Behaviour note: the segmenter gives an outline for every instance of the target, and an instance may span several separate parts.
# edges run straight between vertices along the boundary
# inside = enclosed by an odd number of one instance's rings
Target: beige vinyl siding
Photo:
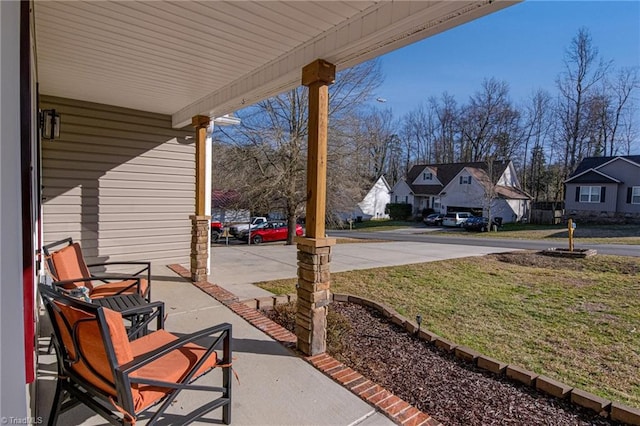
[[[40,103],[42,109],[54,108],[61,114],[61,138],[52,142],[43,140],[42,151],[44,214],[43,218],[44,244],[68,237],[80,241],[87,261],[93,263],[112,261],[149,260],[158,265],[173,263],[189,263],[191,222],[188,217],[194,213],[195,197],[195,147],[191,129],[171,129],[171,116],[73,100],[43,96]]]

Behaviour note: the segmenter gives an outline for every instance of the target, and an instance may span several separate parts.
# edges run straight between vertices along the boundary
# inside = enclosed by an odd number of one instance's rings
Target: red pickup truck
[[[216,243],[222,234],[224,228],[222,223],[218,221],[213,221],[212,219],[210,229],[211,227],[211,241]]]

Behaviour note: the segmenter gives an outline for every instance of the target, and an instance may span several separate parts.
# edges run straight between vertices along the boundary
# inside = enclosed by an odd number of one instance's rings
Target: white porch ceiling
[[[513,4],[515,1],[379,1],[353,1],[109,1],[37,1],[34,6],[38,72],[40,93],[172,115],[174,126],[181,127],[189,123],[193,114],[220,116],[300,85],[302,67],[319,57],[335,64],[338,70],[349,67]]]

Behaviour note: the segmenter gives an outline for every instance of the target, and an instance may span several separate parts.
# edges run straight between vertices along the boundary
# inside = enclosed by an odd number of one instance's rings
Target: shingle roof
[[[519,188],[502,186],[501,184],[496,187],[496,192],[501,198],[510,199],[522,199],[526,200],[532,198],[528,194]]]
[[[233,190],[213,190],[212,193],[212,208],[225,208],[234,207],[240,200],[240,195],[237,191]]]
[[[483,171],[485,176],[489,168],[488,163],[483,161],[483,162],[442,163],[438,164],[425,164],[413,166],[408,172],[406,182],[414,193],[420,195],[436,195],[457,176],[459,172],[465,168],[475,169],[479,171]],[[427,166],[434,171],[438,179],[443,185],[413,185],[411,184]],[[497,176],[501,176],[507,168],[509,162],[501,161],[495,161],[492,165]]]
[[[569,179],[586,171],[590,169],[596,169],[606,163],[616,158],[623,158],[631,161],[637,164],[640,164],[640,155],[631,155],[629,156],[620,156],[598,157],[587,157],[582,160],[578,165],[576,169],[569,177]]]

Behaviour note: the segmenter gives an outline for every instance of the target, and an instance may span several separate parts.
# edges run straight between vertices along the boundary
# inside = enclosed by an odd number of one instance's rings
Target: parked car
[[[286,221],[271,221],[259,225],[250,231],[245,229],[237,238],[247,241],[249,240],[249,234],[250,232],[251,243],[255,244],[259,244],[263,242],[280,241],[288,240],[288,227]],[[303,229],[301,225],[296,224],[296,236],[303,236]]]
[[[492,226],[500,227],[502,222],[502,218],[493,218],[491,222],[491,227],[489,224],[489,219],[485,217],[475,217],[475,216],[466,220],[461,226],[468,231],[487,232]]]
[[[423,220],[424,224],[428,226],[442,226],[443,219],[445,215],[441,213],[432,213],[434,214],[430,214],[425,218]]]
[[[443,219],[442,224],[443,226],[452,227],[460,227],[468,218],[472,217],[471,213],[465,212],[452,212],[446,214]]]
[[[252,217],[249,223],[241,223],[233,225],[229,229],[229,233],[236,238],[241,238],[238,236],[250,229],[254,229],[258,226],[262,224],[269,222],[266,217]]]
[[[222,223],[221,222],[212,220],[210,225],[211,235],[211,241],[213,242],[217,242],[224,231],[224,227]]]
[[[485,217],[475,216],[467,219],[461,226],[468,231],[486,232],[489,228],[489,220]]]

